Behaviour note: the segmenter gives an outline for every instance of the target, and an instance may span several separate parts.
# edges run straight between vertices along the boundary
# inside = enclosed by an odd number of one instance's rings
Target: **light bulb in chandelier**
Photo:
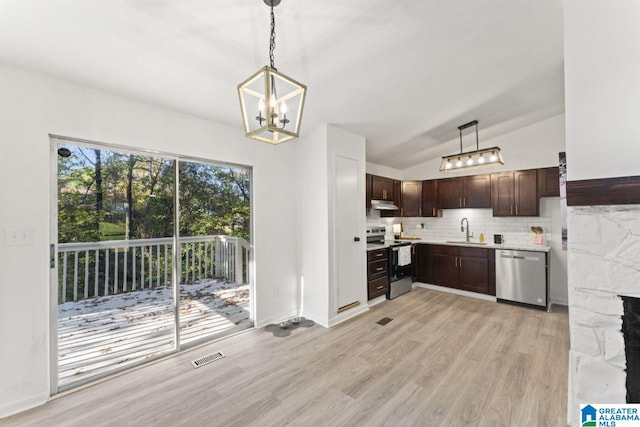
[[[265,120],[264,114],[265,112],[265,105],[264,101],[261,97],[258,102],[258,114],[255,118],[260,124],[262,127],[262,124]]]
[[[282,119],[279,121],[282,125],[283,130],[285,127],[290,121],[287,117],[287,107],[286,102],[283,101],[280,105],[280,112],[282,115]]]

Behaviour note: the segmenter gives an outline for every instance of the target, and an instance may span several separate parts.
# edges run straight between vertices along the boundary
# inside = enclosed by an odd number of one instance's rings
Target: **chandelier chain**
[[[274,52],[276,45],[275,39],[276,35],[275,30],[275,17],[274,12],[273,1],[271,1],[271,21],[270,44],[270,48],[269,52],[270,62],[270,67],[275,69],[274,62]]]

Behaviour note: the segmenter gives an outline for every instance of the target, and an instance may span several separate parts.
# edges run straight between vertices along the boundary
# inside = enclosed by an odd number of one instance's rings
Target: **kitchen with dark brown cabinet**
[[[543,230],[547,238],[553,241],[558,232],[556,217],[559,211],[559,176],[557,167],[534,169],[518,170],[423,180],[405,180],[391,179],[401,191],[401,196],[395,199],[399,210],[378,211],[374,208],[369,210],[368,224],[383,222],[382,226],[390,230],[385,237],[392,239],[393,230],[401,232],[401,239],[406,239],[412,243],[412,285],[496,300],[496,253],[507,249],[549,253],[550,248],[538,230]],[[566,303],[561,292],[556,292],[551,300],[556,303]],[[468,238],[461,230],[461,224],[467,217],[466,230],[470,233]],[[502,243],[494,244],[494,234],[501,236]],[[372,296],[373,303],[380,302]],[[541,216],[541,203],[544,208]],[[545,280],[549,289],[549,280]],[[550,290],[543,291],[548,295]]]

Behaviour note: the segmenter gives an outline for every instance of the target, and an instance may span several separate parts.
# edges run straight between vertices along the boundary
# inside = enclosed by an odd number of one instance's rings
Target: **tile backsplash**
[[[473,237],[476,242],[482,232],[487,242],[493,242],[493,234],[502,234],[506,243],[529,244],[533,242],[534,234],[530,228],[534,226],[542,227],[544,236],[544,245],[549,244],[554,238],[551,214],[544,216],[546,212],[541,211],[541,216],[535,217],[493,217],[492,209],[445,209],[441,218],[381,218],[378,211],[373,210],[367,218],[367,226],[381,225],[388,226],[395,224],[402,223],[403,229],[403,235],[419,237],[425,240],[464,240],[465,232],[461,231],[461,220],[466,217],[469,222],[469,230]]]

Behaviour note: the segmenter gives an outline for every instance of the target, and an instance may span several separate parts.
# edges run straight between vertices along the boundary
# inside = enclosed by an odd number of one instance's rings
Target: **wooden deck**
[[[175,328],[173,299],[170,288],[143,290],[117,295],[90,299],[60,305],[58,319],[59,388],[65,388],[154,357],[175,350]],[[254,326],[249,317],[248,285],[239,285],[211,280],[191,285],[180,284],[180,339],[181,347],[206,338],[215,338]]]

